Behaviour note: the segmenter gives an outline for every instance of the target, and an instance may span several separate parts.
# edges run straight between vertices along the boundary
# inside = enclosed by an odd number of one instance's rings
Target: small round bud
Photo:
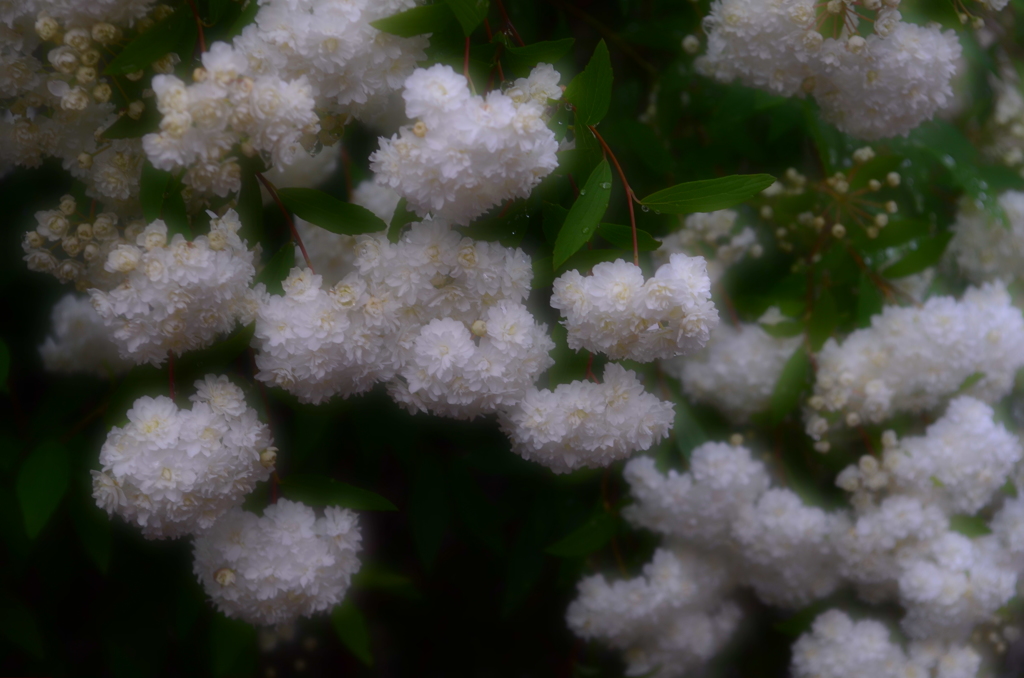
[[[830,451],[830,443],[827,441],[819,441],[814,444],[814,449],[818,452],[823,454]]]
[[[860,54],[866,48],[866,42],[864,38],[858,35],[853,35],[847,40],[846,47],[848,51],[854,54]]]
[[[700,40],[696,36],[691,34],[684,37],[682,41],[682,47],[685,52],[690,55],[695,55],[700,49]]]
[[[47,55],[47,59],[56,71],[63,74],[69,75],[75,72],[79,65],[79,60],[77,55],[74,50],[66,46],[62,46],[50,50]]]
[[[883,432],[881,439],[883,446],[887,449],[895,448],[898,444],[898,439],[894,430],[887,430]]]
[[[215,581],[223,587],[231,586],[236,582],[236,576],[234,571],[229,568],[219,568],[214,574]]]
[[[193,72],[193,81],[197,83],[204,82],[208,77],[208,72],[205,68],[201,67],[196,67]]]
[[[139,120],[145,109],[145,104],[140,100],[135,100],[130,103],[127,110],[127,116],[134,120]]]
[[[762,245],[758,243],[753,245],[750,249],[749,253],[751,257],[756,259],[761,257],[763,254],[763,249]]]
[[[144,71],[140,69],[131,73],[126,74],[125,77],[130,81],[135,82],[141,80],[144,74]]]
[[[886,177],[886,182],[889,186],[894,187],[898,187],[901,182],[901,177],[899,173],[895,172],[889,172]]]
[[[825,408],[826,402],[824,398],[820,395],[813,395],[808,401],[808,405],[813,409],[819,411]]]
[[[82,255],[85,262],[90,263],[96,260],[100,253],[100,249],[95,243],[89,243],[83,250]]]
[[[92,166],[93,162],[93,156],[88,153],[83,152],[79,154],[77,160],[78,164],[81,169],[88,169]]]
[[[83,245],[79,239],[75,236],[71,236],[63,239],[61,243],[62,248],[69,256],[74,257],[80,253],[83,247]]]
[[[88,93],[83,89],[79,87],[75,87],[68,90],[61,98],[60,106],[63,110],[78,111],[85,110],[91,102]]]
[[[837,223],[832,226],[831,232],[834,237],[838,239],[845,237],[847,231],[844,225]]]
[[[859,414],[855,412],[851,412],[847,414],[845,419],[846,423],[849,427],[858,427],[861,423],[861,418]]]
[[[898,210],[898,204],[894,201],[890,200],[885,203],[885,210],[890,214],[895,214]]]
[[[45,240],[39,233],[33,230],[26,233],[23,240],[25,246],[32,249],[37,249],[43,247]]]
[[[884,228],[887,224],[888,226],[889,219],[888,215],[884,213],[880,213],[875,215],[874,220],[874,224],[880,228]]]
[[[815,216],[811,222],[814,229],[820,231],[824,227],[825,223],[825,219],[821,216]]]
[[[90,84],[96,81],[98,75],[95,68],[88,66],[82,66],[77,69],[75,76],[78,83],[85,85]]]
[[[862,473],[866,475],[873,475],[878,473],[880,469],[877,459],[870,455],[864,455],[859,460],[858,465]]]
[[[61,34],[60,26],[56,20],[44,13],[40,14],[35,23],[35,31],[40,38],[45,41],[57,41],[56,38]]]
[[[880,190],[882,186],[881,182],[875,179],[871,179],[868,183],[868,188],[872,191],[876,191]]]
[[[760,208],[760,217],[766,220],[772,220],[774,213],[772,207],[768,205],[765,205]]]
[[[866,234],[869,239],[873,239],[877,238],[880,232],[877,226],[870,226],[865,229]]]
[[[474,321],[471,327],[471,331],[474,336],[482,338],[487,335],[487,326],[485,321],[477,319],[479,320]]]
[[[427,134],[428,129],[424,122],[418,121],[413,127],[413,132],[417,137],[422,138]]]
[[[104,45],[114,42],[119,38],[120,30],[110,23],[101,22],[93,25],[91,29],[91,35],[93,40]]]
[[[69,216],[73,214],[77,208],[76,202],[73,196],[69,195],[65,195],[60,198],[60,203],[59,208],[62,213]]]
[[[743,445],[744,440],[744,436],[739,433],[735,433],[730,436],[729,441],[730,445],[737,447]]]
[[[105,103],[111,98],[112,90],[109,84],[105,83],[100,83],[92,89],[92,95],[95,100],[100,103]]]
[[[83,223],[78,225],[76,232],[77,237],[81,240],[86,241],[93,239],[93,228],[91,224],[87,223]]]
[[[80,53],[83,52],[91,47],[90,32],[83,28],[75,28],[66,32],[64,38],[64,44],[68,45]]]
[[[273,447],[269,447],[260,452],[260,462],[263,467],[269,469],[273,468],[275,466],[277,457],[277,449]]]
[[[175,65],[180,62],[180,58],[177,54],[172,52],[165,55],[152,64],[153,69],[156,73],[163,74],[169,74],[173,73]]]
[[[95,49],[89,49],[82,53],[80,60],[83,65],[91,67],[95,67],[99,63],[101,55],[99,51]]]
[[[875,153],[871,147],[865,146],[854,151],[853,156],[854,161],[858,163],[864,163],[869,161],[875,157]]]

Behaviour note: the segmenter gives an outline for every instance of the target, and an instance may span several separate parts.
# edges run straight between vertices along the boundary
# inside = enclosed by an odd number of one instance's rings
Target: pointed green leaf
[[[608,48],[603,39],[598,44],[590,61],[583,71],[571,81],[564,93],[564,99],[575,106],[580,123],[585,126],[595,125],[601,121],[607,113],[610,105],[613,75]]]
[[[580,527],[547,548],[545,552],[562,558],[583,557],[601,548],[611,540],[617,530],[617,522],[614,516],[603,511],[596,514]]]
[[[441,32],[457,20],[448,4],[444,3],[418,6],[391,16],[371,22],[370,25],[383,32],[402,37],[412,37],[420,34]]]
[[[341,201],[320,190],[307,188],[282,188],[277,190],[278,195],[288,210],[305,220],[311,223],[334,233],[352,235],[377,232],[387,229],[387,224],[369,210],[361,206]]]
[[[141,173],[139,194],[143,215],[148,223],[159,219],[168,185],[171,179],[171,173],[154,168],[148,160],[143,165]]]
[[[608,163],[605,159],[594,169],[566,217],[554,246],[553,265],[556,269],[591,239],[607,209],[610,197],[611,171]]]
[[[244,166],[236,209],[242,226],[242,233],[249,238],[250,246],[255,241],[262,241],[264,208],[261,187],[254,171],[247,171]]]
[[[640,201],[646,206],[657,211],[673,214],[681,214],[697,212],[710,212],[728,208],[746,200],[759,193],[776,181],[771,175],[761,174],[759,175],[736,175],[714,179],[683,183],[652,194]]]
[[[867,272],[862,272],[858,286],[857,315],[857,325],[861,328],[869,327],[873,316],[881,313],[884,302],[884,297],[881,291],[872,281]]]
[[[834,296],[826,289],[822,289],[813,307],[810,320],[808,324],[808,337],[812,351],[818,351],[825,342],[833,333],[838,323],[838,311]]]
[[[464,35],[469,36],[483,20],[487,15],[489,8],[489,0],[444,0],[463,28]]]
[[[331,612],[332,624],[340,640],[361,662],[367,666],[372,667],[374,662],[371,650],[369,632],[363,615],[349,598]]]
[[[984,517],[958,514],[950,517],[949,523],[951,531],[956,532],[968,537],[974,538],[992,534],[992,531]]]
[[[290,241],[286,241],[271,258],[257,275],[254,282],[265,284],[269,293],[279,295],[283,294],[283,281],[295,265],[295,245]]]
[[[408,209],[406,199],[401,197],[392,217],[388,232],[388,240],[393,243],[397,243],[401,237],[403,227],[408,224],[418,221],[419,219],[415,212]]]
[[[387,499],[373,492],[344,483],[325,476],[309,474],[290,474],[280,481],[282,493],[290,499],[296,500],[312,506],[334,506],[365,511],[396,511],[396,507]]]
[[[93,504],[71,511],[73,521],[78,535],[85,550],[102,574],[106,574],[109,566],[111,554],[111,535],[110,522],[107,516]]]
[[[414,543],[419,557],[425,568],[429,569],[435,560],[451,521],[452,506],[449,497],[445,473],[436,461],[423,461],[418,464],[409,506],[409,517],[413,533]]]
[[[23,462],[16,481],[16,494],[21,508],[26,532],[30,538],[35,538],[45,525],[58,506],[67,488],[70,477],[70,463],[66,448],[55,441],[47,441],[40,444]]]
[[[920,272],[929,267],[938,263],[945,251],[954,234],[947,232],[917,242],[917,248],[909,252],[901,259],[887,268],[882,272],[884,276],[891,279],[909,276]]]
[[[976,371],[965,378],[956,391],[954,395],[960,395],[965,393],[981,380],[985,378],[986,374],[980,371]]]
[[[0,609],[0,636],[32,655],[41,659],[45,656],[43,640],[37,624],[35,615],[30,608],[20,603],[6,603]]]
[[[802,394],[808,386],[811,373],[811,363],[802,346],[788,359],[776,384],[771,399],[771,408],[772,421],[777,424],[781,422],[787,415],[799,406]]]
[[[598,228],[599,235],[613,245],[624,250],[632,251],[633,244],[631,227],[617,224],[601,223]],[[641,229],[637,229],[637,242],[639,251],[650,251],[657,250],[662,244],[647,232]]]

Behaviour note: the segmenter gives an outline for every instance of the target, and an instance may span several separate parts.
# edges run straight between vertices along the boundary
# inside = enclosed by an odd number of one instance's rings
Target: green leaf
[[[405,197],[400,199],[397,205],[389,226],[388,239],[391,243],[396,243],[401,239],[402,229],[407,224],[418,221],[420,219],[416,213],[408,209]]]
[[[370,25],[383,32],[402,37],[411,37],[427,33],[434,33],[442,31],[457,19],[447,3],[435,3],[437,4],[418,6],[391,16],[371,22]]]
[[[352,235],[377,232],[387,229],[387,224],[369,210],[361,206],[341,201],[320,190],[307,188],[282,188],[277,190],[278,195],[288,210],[307,221],[333,233]]]
[[[0,392],[8,392],[8,382],[10,366],[10,353],[9,349],[4,341],[0,338]]]
[[[489,0],[444,0],[463,28],[464,35],[468,37],[483,20],[487,15],[489,8]]]
[[[688,182],[655,192],[642,200],[643,204],[656,211],[674,214],[681,214],[697,212],[710,212],[728,208],[746,200],[770,186],[776,180],[770,175],[760,174],[758,175],[735,175],[716,179]]]
[[[675,418],[671,434],[674,439],[676,448],[683,458],[688,459],[693,449],[707,441],[709,438],[690,404],[683,398],[674,398]]]
[[[916,249],[909,252],[901,259],[884,270],[883,275],[888,278],[897,278],[904,277],[918,273],[929,267],[938,263],[953,235],[948,232],[939,234],[933,237],[918,241]]]
[[[872,281],[867,272],[862,272],[858,283],[857,316],[857,325],[861,328],[869,327],[871,323],[871,317],[881,313],[884,302],[884,296],[881,291]]]
[[[992,530],[983,517],[958,514],[951,516],[949,522],[951,531],[956,532],[968,537],[974,538],[992,534]]]
[[[102,574],[106,574],[110,563],[112,538],[109,518],[94,505],[81,507],[77,510],[71,511],[73,521],[78,535],[86,552],[93,561]]]
[[[263,233],[263,220],[264,212],[261,188],[254,171],[245,171],[244,165],[241,181],[241,187],[238,198],[236,210],[243,227],[243,232],[250,241],[250,245],[261,240]]]
[[[16,481],[16,493],[22,512],[26,532],[30,538],[35,538],[43,528],[59,504],[67,488],[70,477],[70,463],[66,448],[55,441],[47,441],[40,444],[23,462]]]
[[[903,245],[916,239],[929,237],[931,228],[927,221],[911,219],[899,219],[892,221],[884,228],[880,232],[877,238],[868,240],[863,243],[864,248],[871,251],[886,249]]]
[[[257,653],[257,633],[255,627],[242,621],[227,618],[220,614],[215,614],[211,622],[209,639],[210,643],[211,675],[215,678],[220,678],[232,675],[244,675],[238,669],[240,664]]]
[[[809,383],[811,372],[810,360],[802,347],[797,349],[784,366],[771,397],[771,409],[772,420],[775,424],[779,423],[791,412],[799,406],[803,392]]]
[[[417,466],[409,507],[409,516],[416,550],[425,568],[429,569],[435,560],[450,523],[452,509],[449,497],[445,473],[439,463],[433,460],[421,460]]]
[[[814,304],[807,330],[812,351],[818,351],[825,342],[833,333],[838,323],[838,309],[834,297],[827,289],[822,289]]]
[[[611,179],[611,171],[608,163],[605,159],[594,169],[566,217],[555,243],[553,255],[553,265],[556,269],[591,239],[607,209],[610,197]]]
[[[374,662],[370,646],[370,638],[365,619],[360,611],[350,599],[346,599],[343,603],[335,607],[331,614],[332,624],[337,635],[344,645],[366,666],[372,667]]]
[[[40,659],[44,658],[45,654],[42,636],[37,625],[35,615],[31,609],[20,603],[9,603],[0,608],[0,636],[32,655]]]
[[[539,42],[521,47],[509,45],[505,47],[506,59],[510,72],[520,76],[526,76],[534,66],[540,63],[553,64],[567,54],[574,44],[574,38],[566,38],[560,40]]]
[[[279,482],[283,493],[290,499],[297,500],[312,506],[335,506],[364,511],[396,511],[396,507],[387,499],[373,492],[344,483],[325,476],[309,474],[290,474]]]
[[[564,93],[564,99],[575,106],[579,122],[584,126],[596,125],[604,118],[610,106],[613,75],[608,48],[603,39],[598,44],[588,64],[583,71],[571,81]]]
[[[172,236],[179,233],[187,238],[191,238],[191,229],[187,209],[181,192],[182,188],[179,179],[173,178],[170,182],[162,204],[161,217],[165,222],[168,228],[168,235]]]
[[[117,120],[103,131],[102,137],[109,140],[118,139],[133,139],[140,138],[146,134],[158,131],[161,116],[154,103],[149,101],[138,119],[134,119],[126,114],[120,115]]]
[[[255,283],[261,283],[265,284],[269,293],[283,296],[283,281],[295,265],[295,245],[290,241],[286,241],[271,258],[255,278]]]
[[[759,323],[760,327],[769,335],[776,338],[787,338],[799,335],[804,332],[804,324],[798,321],[787,321],[789,320],[775,323]]]
[[[147,68],[154,62],[172,52],[178,52],[183,61],[187,61],[192,57],[191,53],[183,53],[190,34],[195,34],[194,20],[187,5],[182,5],[175,12],[140,35],[122,49],[120,53],[104,69],[105,75],[123,75]]]
[[[409,587],[413,586],[412,581],[409,577],[366,564],[364,564],[352,580],[353,586],[357,588],[375,589],[393,589]]]
[[[617,522],[614,516],[606,512],[602,511],[593,516],[584,524],[546,549],[546,553],[563,558],[584,557],[604,547],[614,535],[617,529]]]
[[[545,201],[542,205],[542,224],[545,240],[553,246],[557,239],[559,233],[567,215],[568,215],[568,210],[559,205]]]
[[[965,378],[954,394],[955,395],[961,395],[965,393],[984,378],[987,375],[983,372],[977,371]]]
[[[260,8],[260,3],[256,0],[249,0],[248,3],[236,19],[232,24],[228,34],[233,36],[241,34],[245,27],[255,22],[255,18]]]
[[[631,227],[622,225],[607,223],[601,223],[598,228],[598,234],[613,245],[624,250],[631,251],[633,247]],[[641,229],[637,229],[637,242],[639,251],[650,251],[657,250],[662,244],[647,232]]]
[[[160,218],[165,195],[168,185],[171,180],[171,174],[153,167],[147,159],[143,165],[140,181],[140,199],[143,215],[147,222],[151,222]]]

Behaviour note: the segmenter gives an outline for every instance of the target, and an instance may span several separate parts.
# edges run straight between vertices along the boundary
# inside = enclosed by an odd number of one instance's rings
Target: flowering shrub
[[[0,657],[3,675],[404,675],[733,676],[976,678],[1020,674],[1024,539],[1024,90],[1021,81],[1024,3],[1017,0],[555,0],[0,0],[0,196],[9,208],[0,354],[0,456],[7,484],[0,509]]]

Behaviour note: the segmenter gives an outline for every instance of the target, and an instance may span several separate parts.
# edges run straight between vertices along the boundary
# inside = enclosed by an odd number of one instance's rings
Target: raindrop
[[[988,183],[983,180],[979,180],[978,185],[979,189],[984,190],[988,189],[989,187]]]
[[[648,206],[644,205],[642,207],[642,211],[647,212],[651,211],[650,210],[650,208]]]
[[[585,227],[582,229],[582,233],[585,234],[589,234],[590,230],[591,230],[590,227]]]
[[[573,105],[570,103],[566,103],[565,107],[566,109],[571,111],[573,109]]]
[[[579,193],[581,197],[582,196],[586,195],[586,189],[581,189]]]
[[[606,189],[610,189],[611,187],[611,182],[602,182],[600,185],[601,188]]]
[[[660,215],[661,214],[660,210],[654,210],[654,212],[656,215]]]
[[[942,161],[946,166],[951,168],[956,166],[956,162],[954,158],[949,155],[945,155],[942,159]]]

